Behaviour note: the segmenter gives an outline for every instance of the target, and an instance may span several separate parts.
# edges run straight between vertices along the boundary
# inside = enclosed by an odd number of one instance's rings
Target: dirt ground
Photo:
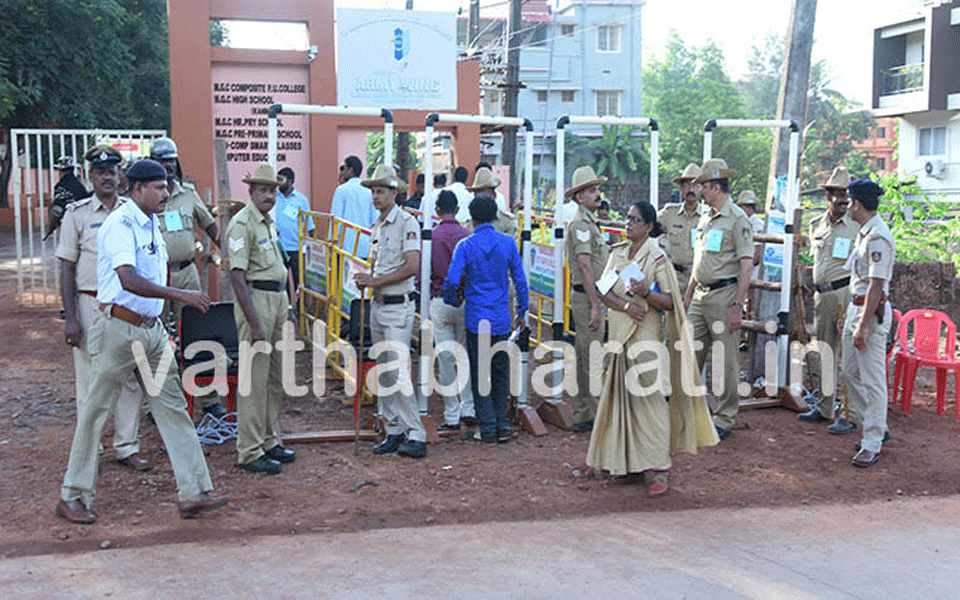
[[[857,437],[828,435],[824,425],[809,426],[784,409],[743,411],[733,435],[717,447],[675,457],[670,492],[660,499],[647,499],[643,487],[615,485],[583,467],[589,434],[574,434],[549,427],[549,436],[535,438],[525,433],[512,443],[491,446],[455,439],[432,445],[425,460],[373,456],[370,442],[363,442],[357,456],[351,443],[296,445],[297,459],[278,476],[254,475],[237,469],[234,443],[204,447],[217,492],[232,496],[229,506],[191,522],[179,519],[172,473],[157,429],[144,419],[141,431],[141,453],[156,465],[150,473],[134,473],[115,464],[111,448],[112,423],[107,426],[96,501],[100,521],[92,526],[71,525],[53,515],[74,429],[75,411],[72,359],[62,337],[63,323],[55,310],[21,309],[13,299],[14,284],[4,276],[0,296],[0,446],[0,498],[0,557],[89,550],[108,540],[113,548],[207,539],[244,538],[252,535],[352,531],[399,527],[421,527],[443,523],[510,522],[636,511],[669,511],[701,507],[725,507],[850,504],[908,496],[960,494],[960,426],[953,418],[953,384],[949,383],[947,412],[939,417],[933,412],[933,374],[924,372],[917,385],[911,415],[891,408],[889,419],[893,440],[884,445],[883,459],[871,469],[859,470],[849,464]],[[286,432],[349,428],[353,418],[330,382],[326,396],[286,400],[280,423]],[[309,356],[299,359],[301,381],[308,381]],[[430,412],[440,421],[443,408],[434,400]]]

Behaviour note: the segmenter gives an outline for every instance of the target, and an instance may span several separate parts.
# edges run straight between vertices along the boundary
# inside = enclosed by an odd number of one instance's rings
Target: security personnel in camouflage
[[[599,298],[596,282],[605,269],[609,253],[602,232],[596,219],[600,198],[599,186],[608,180],[604,177],[598,177],[591,166],[584,166],[574,170],[571,187],[565,190],[565,197],[572,197],[577,205],[576,214],[567,226],[566,244],[572,291],[570,301],[573,325],[576,331],[575,346],[578,394],[573,403],[574,432],[584,432],[592,430],[599,399],[590,392],[591,377],[599,381],[602,375],[602,366],[591,369],[590,349],[594,342],[603,343],[605,315],[604,307]]]
[[[700,219],[700,185],[694,181],[700,174],[700,167],[690,162],[679,176],[672,180],[680,187],[682,203],[666,203],[657,215],[665,234],[662,238],[664,249],[670,259],[677,274],[679,290],[686,291],[693,264],[696,229]]]
[[[836,382],[836,366],[842,339],[839,327],[849,303],[850,271],[845,265],[860,226],[847,214],[849,174],[844,167],[837,167],[822,188],[827,192],[828,210],[812,220],[809,227],[809,238],[814,261],[813,270],[815,323],[817,340],[827,345],[834,358],[834,370],[829,375]],[[797,415],[802,420],[813,423],[828,421],[833,418],[836,392],[830,394],[822,393],[819,402],[807,412]],[[830,433],[842,434],[851,432],[862,418],[852,406],[851,423],[847,422],[844,414],[827,428]]]
[[[721,440],[726,438],[734,425],[739,406],[738,382],[739,378],[739,360],[738,337],[746,296],[749,290],[754,257],[753,228],[745,212],[734,204],[729,193],[729,179],[736,174],[722,159],[710,159],[705,162],[695,182],[701,184],[706,207],[698,225],[692,274],[684,297],[693,331],[693,339],[703,344],[696,350],[698,369],[702,370],[708,349],[712,351],[713,342],[721,341],[723,356],[712,355],[712,361],[723,361],[724,368],[723,389],[714,412],[714,424]]]
[[[272,351],[268,354],[258,352],[239,365],[237,450],[239,467],[249,471],[275,474],[281,472],[281,464],[295,461],[294,452],[284,448],[275,437],[275,427],[283,394],[282,379],[282,354],[277,346],[281,343],[284,322],[295,318],[286,293],[288,272],[280,246],[276,226],[269,213],[276,201],[276,194],[280,181],[269,164],[261,163],[253,174],[242,180],[249,185],[250,202],[232,218],[227,230],[229,249],[230,278],[235,297],[234,312],[240,344],[253,344],[259,341],[269,342]]]
[[[181,182],[181,171],[176,143],[171,139],[164,136],[153,140],[150,146],[150,157],[160,163],[167,170],[170,199],[163,214],[158,215],[160,227],[169,254],[170,286],[181,289],[197,291],[201,290],[200,276],[194,261],[197,242],[195,231],[197,225],[207,233],[213,243],[219,248],[218,228],[215,220],[196,192],[194,184]],[[215,393],[196,399],[205,412],[220,418],[227,413]],[[166,304],[164,314],[172,310],[172,324],[178,323],[183,305],[177,301]]]

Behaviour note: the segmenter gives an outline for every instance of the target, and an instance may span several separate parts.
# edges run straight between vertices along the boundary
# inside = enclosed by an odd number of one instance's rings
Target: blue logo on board
[[[409,55],[410,45],[410,31],[397,27],[394,31],[394,56],[395,60],[399,61]]]

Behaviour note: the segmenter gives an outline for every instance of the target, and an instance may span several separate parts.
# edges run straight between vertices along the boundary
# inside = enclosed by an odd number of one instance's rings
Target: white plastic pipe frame
[[[788,328],[793,270],[792,259],[794,238],[793,213],[797,204],[799,192],[799,182],[797,172],[799,145],[799,126],[795,120],[710,119],[706,122],[704,130],[704,141],[703,152],[704,162],[712,157],[712,131],[718,127],[741,128],[767,128],[790,129],[786,199],[784,206],[785,213],[784,260],[781,284],[781,293],[776,332],[778,336],[778,388],[788,388],[789,376],[787,369],[789,353],[789,337]]]
[[[268,111],[268,162],[276,171],[277,143],[278,139],[277,134],[278,129],[277,116],[282,113],[289,114],[307,114],[377,117],[384,119],[384,165],[393,165],[393,114],[391,110],[384,108],[313,105],[285,104],[273,104]]]
[[[659,208],[659,126],[656,119],[643,117],[591,116],[566,115],[558,118],[556,137],[556,190],[553,240],[554,248],[554,315],[552,336],[554,340],[562,340],[564,335],[564,322],[563,311],[566,290],[563,281],[565,230],[562,212],[563,199],[562,194],[565,189],[565,133],[567,125],[592,125],[635,126],[650,129],[650,167],[649,178],[650,184],[649,201],[655,208]],[[561,402],[563,393],[561,389],[552,401]],[[562,354],[555,353],[554,361],[562,361]],[[557,369],[563,369],[560,364]]]
[[[421,261],[421,289],[428,289],[431,274],[432,254],[432,217],[435,212],[433,194],[433,168],[432,153],[436,123],[460,123],[498,125],[521,127],[525,129],[525,147],[523,180],[524,224],[521,232],[523,267],[529,277],[531,257],[530,245],[531,233],[533,154],[533,125],[530,119],[519,117],[500,117],[446,113],[432,113],[426,116],[425,124],[424,195],[421,205],[423,219]],[[421,347],[423,347],[423,331],[429,319],[429,293],[421,293]],[[523,406],[527,405],[526,381],[524,377],[521,396],[518,400],[518,405]],[[421,394],[429,394],[429,382],[421,372]]]

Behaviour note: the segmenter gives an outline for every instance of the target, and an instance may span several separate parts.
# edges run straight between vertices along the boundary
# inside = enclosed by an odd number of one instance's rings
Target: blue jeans
[[[481,394],[479,388],[479,335],[467,330],[466,335],[467,350],[470,366],[470,381],[475,403],[475,409],[481,437],[485,441],[494,441],[500,436],[507,435],[512,431],[506,416],[509,389],[509,353],[500,350],[490,358],[490,389],[488,395]],[[509,338],[509,334],[490,335],[490,347]]]

